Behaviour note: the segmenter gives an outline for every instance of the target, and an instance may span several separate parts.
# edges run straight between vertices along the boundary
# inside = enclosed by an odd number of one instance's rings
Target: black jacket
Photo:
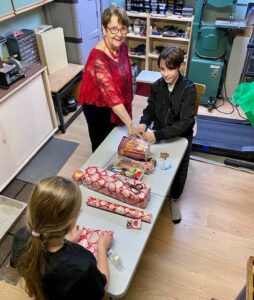
[[[195,121],[194,117],[196,92],[195,85],[189,80],[181,75],[180,74],[172,92],[169,92],[167,84],[163,78],[158,79],[152,86],[150,95],[148,99],[148,105],[144,110],[140,122],[146,124],[148,127],[154,121],[153,129],[155,130],[154,134],[157,141],[164,139],[169,139],[181,136],[187,138],[193,136],[193,128]]]

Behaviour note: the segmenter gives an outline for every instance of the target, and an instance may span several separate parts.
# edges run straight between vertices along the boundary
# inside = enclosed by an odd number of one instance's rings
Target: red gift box
[[[117,175],[111,172],[106,169],[101,169],[95,166],[90,166],[85,169],[82,179],[83,184],[88,188],[126,203],[135,206],[142,208],[146,207],[150,198],[151,188],[150,186],[142,182],[129,178],[122,176]],[[142,187],[139,191],[132,187],[138,186]],[[130,184],[131,186],[127,185]]]
[[[136,160],[140,160],[147,161],[148,158],[150,153],[150,144],[149,142],[139,138],[133,137],[128,137],[124,136],[121,141],[118,147],[118,151],[119,155],[125,156]]]

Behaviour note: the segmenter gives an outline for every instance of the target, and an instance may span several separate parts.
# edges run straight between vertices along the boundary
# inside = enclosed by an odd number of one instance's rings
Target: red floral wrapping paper
[[[139,193],[134,193],[128,185],[117,179],[117,177],[114,173],[109,171],[105,169],[101,169],[95,166],[88,166],[85,170],[82,176],[82,181],[84,185],[88,188],[96,191],[100,193],[111,197],[124,202],[131,205],[136,206],[140,208],[145,208],[147,205],[150,198],[151,188],[150,186],[142,182],[130,178],[124,177],[124,181],[130,183],[134,185],[138,184],[142,184],[143,188]]]
[[[79,244],[94,254],[95,258],[97,255],[97,246],[99,235],[103,232],[109,232],[114,233],[111,231],[106,231],[94,229],[83,227],[83,229],[79,238],[78,243]]]
[[[122,205],[117,204],[109,201],[99,199],[90,196],[87,201],[87,205],[114,213],[122,215],[128,217],[136,219],[139,219],[145,222],[151,223],[152,218],[152,214],[148,212],[133,208]]]

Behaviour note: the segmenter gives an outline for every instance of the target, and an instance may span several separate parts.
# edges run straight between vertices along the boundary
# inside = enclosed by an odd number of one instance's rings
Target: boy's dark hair
[[[180,67],[180,66],[184,61],[184,52],[181,48],[177,47],[170,47],[163,49],[159,56],[157,64],[160,69],[160,61],[163,60],[164,60],[167,68],[172,70]]]

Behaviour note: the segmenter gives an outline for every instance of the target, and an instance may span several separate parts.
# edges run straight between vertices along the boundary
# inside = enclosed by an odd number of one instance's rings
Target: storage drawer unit
[[[22,61],[25,66],[33,64],[40,63],[39,55],[36,42],[35,35],[33,30],[26,29],[22,29],[23,34],[19,35],[18,33],[9,35],[7,38],[7,44],[8,50],[10,55],[18,55],[17,59],[21,61]]]

